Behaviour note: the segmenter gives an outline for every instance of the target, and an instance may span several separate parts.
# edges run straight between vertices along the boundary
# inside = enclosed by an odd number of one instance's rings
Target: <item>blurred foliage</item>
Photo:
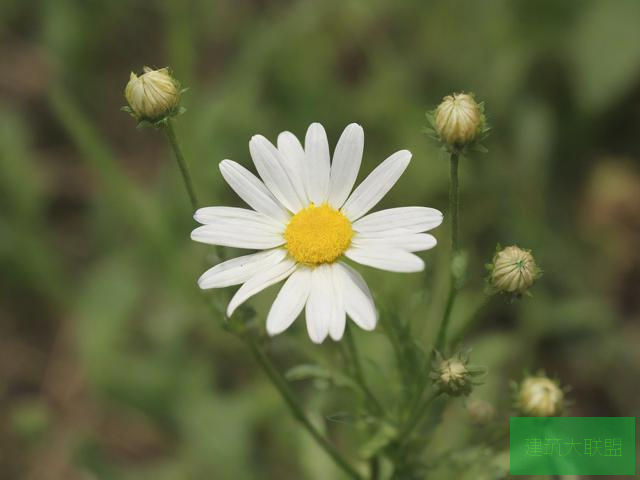
[[[366,137],[362,177],[394,150],[406,148],[413,152],[413,164],[380,206],[429,205],[446,211],[447,163],[420,132],[429,111],[450,91],[472,91],[484,102],[493,130],[487,144],[490,154],[464,159],[461,166],[461,242],[468,254],[468,281],[453,314],[453,332],[472,322],[464,343],[473,349],[473,362],[488,365],[491,373],[473,395],[494,405],[502,422],[510,416],[509,380],[540,367],[572,387],[572,415],[637,416],[640,400],[640,192],[640,3],[634,0],[455,1],[209,1],[6,0],[0,3],[0,444],[0,479],[161,479],[341,478],[330,461],[295,423],[242,344],[224,332],[221,318],[212,318],[203,300],[222,301],[220,292],[200,294],[194,280],[214,259],[209,248],[190,242],[191,211],[176,168],[161,136],[152,130],[136,131],[133,120],[121,112],[122,92],[131,70],[169,65],[188,90],[178,128],[204,203],[240,205],[240,200],[222,182],[216,164],[227,156],[249,166],[248,138],[258,132],[272,139],[283,129],[301,135],[312,120],[324,123],[333,146],[345,124],[362,123]],[[434,430],[425,459],[435,478],[501,478],[509,468],[505,440],[469,423],[461,399],[439,409],[424,428]],[[383,315],[410,323],[420,336],[410,339],[427,349],[432,343],[444,304],[448,257],[447,224],[435,231],[441,245],[423,255],[428,265],[425,274],[398,275],[363,269]],[[498,242],[530,248],[546,273],[533,290],[534,298],[511,304],[496,296],[481,309],[484,269]],[[344,451],[363,432],[341,393],[350,386],[339,378],[303,380],[324,372],[297,369],[295,388],[316,421]],[[387,409],[414,378],[395,378],[392,348],[379,330],[374,333],[354,332],[367,378]],[[303,363],[339,363],[338,345],[312,346],[299,320],[292,330],[266,344],[283,371]],[[263,320],[275,292],[273,287],[250,302]]]

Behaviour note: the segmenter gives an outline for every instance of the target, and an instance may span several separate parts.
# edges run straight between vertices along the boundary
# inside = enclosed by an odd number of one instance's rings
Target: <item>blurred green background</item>
[[[570,415],[636,416],[640,400],[640,1],[597,1],[343,1],[228,0],[224,1],[2,0],[0,10],[0,479],[166,479],[341,478],[331,463],[294,421],[243,345],[224,331],[202,301],[230,293],[198,291],[195,280],[214,260],[212,248],[191,242],[192,213],[174,162],[160,131],[140,130],[120,108],[129,71],[169,65],[188,91],[183,98],[187,111],[176,124],[204,204],[242,205],[220,177],[216,163],[228,157],[250,166],[248,139],[257,132],[273,140],[284,129],[303,137],[307,125],[317,120],[326,127],[332,147],[346,124],[357,121],[365,128],[365,155],[360,180],[391,152],[407,147],[414,155],[410,168],[380,206],[428,205],[447,212],[447,161],[422,133],[424,114],[451,91],[472,91],[484,102],[493,129],[487,144],[490,153],[465,159],[461,167],[461,242],[470,255],[469,280],[454,311],[453,329],[461,327],[482,301],[484,269],[498,243],[530,248],[545,272],[529,298],[512,304],[499,297],[491,300],[466,338],[474,363],[489,365],[490,375],[473,396],[493,403],[502,422],[510,415],[509,381],[541,368],[572,387]],[[447,284],[448,228],[446,224],[434,232],[441,245],[422,255],[428,264],[425,274],[389,274],[362,267],[380,308],[413,323],[416,341],[429,347],[441,316]],[[464,472],[437,474],[433,478],[499,478],[504,472],[504,450],[480,448],[485,437],[465,423],[464,401],[449,406],[433,449],[448,453]],[[293,385],[309,411],[326,422],[336,444],[353,456],[350,439],[357,435],[341,390],[299,381]],[[379,333],[356,332],[372,387],[387,405],[393,404],[400,383],[387,339]],[[308,359],[339,364],[339,348],[330,341],[319,347],[311,344],[300,319],[291,331],[265,344],[282,370]],[[275,286],[252,300],[260,325],[276,291]],[[472,441],[480,447],[464,455],[455,446]]]

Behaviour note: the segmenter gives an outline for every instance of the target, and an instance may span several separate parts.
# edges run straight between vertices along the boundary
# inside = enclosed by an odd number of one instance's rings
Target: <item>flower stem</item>
[[[241,337],[246,343],[258,363],[264,371],[285,401],[295,419],[303,426],[319,445],[350,478],[358,480],[363,478],[343,457],[340,453],[317,429],[309,420],[295,398],[289,387],[287,382],[263,351],[259,347],[251,334],[247,333]]]
[[[175,156],[179,168],[193,208],[194,210],[198,208],[198,201],[189,168],[178,143],[171,119],[168,119],[164,124],[163,128]]]
[[[477,307],[475,311],[452,337],[448,340],[448,347],[453,348],[461,342],[463,338],[487,312],[492,297],[486,295],[483,299],[481,304]]]
[[[449,206],[451,218],[451,245],[452,255],[458,252],[458,230],[459,208],[459,186],[458,175],[459,153],[452,153],[450,159],[450,181],[449,202]]]
[[[377,415],[384,415],[384,410],[375,396],[368,387],[364,375],[355,343],[350,327],[347,324],[345,334],[345,341],[353,367],[355,380],[359,385],[371,407]]]
[[[370,476],[370,480],[379,480],[380,476],[380,464],[379,457],[375,456],[370,459],[369,464]]]
[[[459,206],[459,191],[458,172],[459,154],[452,151],[450,159],[450,178],[449,201],[449,210],[451,218],[451,250],[452,262],[458,252],[459,248],[458,242]],[[447,332],[454,303],[457,295],[458,285],[458,281],[451,272],[449,291],[443,317],[436,339],[434,352],[442,349],[445,345]]]
[[[410,436],[416,427],[419,425],[432,402],[440,395],[441,392],[433,391],[426,399],[420,407],[420,408],[415,410],[409,420],[405,425],[404,429],[398,437],[403,443],[408,441]]]
[[[428,371],[437,351],[441,351],[445,345],[447,331],[451,314],[457,293],[458,286],[452,270],[450,278],[450,285],[442,321],[436,336],[436,340],[431,353],[427,359],[425,367],[410,405],[410,414],[404,432],[411,432],[427,410],[433,399],[437,396],[437,392],[431,394],[421,404],[422,396],[427,384]],[[459,154],[452,151],[450,159],[450,177],[449,206],[451,230],[451,256],[453,261],[458,251],[458,217],[459,207],[458,192],[459,188],[458,173]]]

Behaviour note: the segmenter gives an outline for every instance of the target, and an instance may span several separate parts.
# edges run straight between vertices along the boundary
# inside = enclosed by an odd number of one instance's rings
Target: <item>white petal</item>
[[[221,263],[206,271],[198,280],[198,284],[202,289],[219,288],[235,285],[246,282],[253,276],[263,270],[279,263],[284,259],[287,254],[286,250],[282,249],[274,249],[234,258]]]
[[[310,202],[308,198],[306,183],[305,165],[306,163],[304,150],[300,142],[295,135],[290,132],[283,132],[278,136],[277,147],[281,155],[283,162],[283,166],[287,171],[299,198],[302,200],[305,206]]]
[[[282,232],[282,227],[275,224],[272,225],[264,223],[260,220],[249,218],[238,219],[229,218],[221,220],[215,224],[203,225],[193,230],[191,234],[191,238],[196,241],[210,244],[240,248],[255,249],[267,249],[276,247],[284,244],[285,242]]]
[[[346,313],[344,305],[342,280],[340,272],[336,267],[337,263],[330,265],[330,273],[333,289],[331,317],[329,327],[329,336],[335,341],[339,341],[343,336],[346,324]]]
[[[349,248],[345,253],[345,256],[358,263],[380,269],[389,271],[406,273],[422,271],[424,268],[424,261],[419,257],[412,253],[399,249],[380,247],[354,247]]]
[[[336,272],[340,277],[345,309],[350,318],[361,328],[365,330],[370,331],[375,328],[377,321],[377,315],[371,294],[364,280],[360,274],[347,265],[342,263],[335,263]]]
[[[405,229],[412,233],[417,233],[430,230],[438,226],[442,223],[443,217],[442,213],[436,209],[425,207],[399,207],[378,211],[365,216],[353,223],[353,229],[357,232],[365,233],[385,231],[398,228]]]
[[[436,246],[437,240],[432,235],[424,233],[407,233],[403,230],[392,230],[383,234],[380,232],[374,232],[382,235],[374,235],[356,234],[352,242],[353,247],[361,248],[372,247],[376,248],[397,249],[413,252],[428,250]]]
[[[251,278],[241,286],[232,298],[227,308],[227,316],[231,317],[235,310],[248,299],[266,288],[288,277],[296,269],[296,262],[291,259],[287,258],[272,267],[263,269],[262,271]]]
[[[305,161],[305,154],[302,145],[296,136],[290,132],[286,131],[279,134],[277,144],[279,150],[283,157],[302,166]]]
[[[248,170],[236,162],[229,160],[223,160],[220,164],[219,168],[224,178],[234,191],[250,206],[255,210],[282,222],[288,222],[289,216],[285,209],[273,196],[262,182]]]
[[[328,191],[330,171],[330,157],[328,143],[326,133],[323,127],[318,123],[313,123],[308,129],[305,137],[306,171],[307,175],[306,180],[309,200],[317,205],[319,205],[326,201]]]
[[[312,270],[311,281],[311,289],[305,309],[307,328],[310,339],[317,344],[322,343],[329,332],[329,324],[331,316],[331,303],[329,300],[333,294],[331,281],[329,275],[329,269],[328,265],[321,265]]]
[[[296,212],[305,206],[302,199],[299,198],[287,171],[283,166],[284,162],[278,150],[266,138],[261,135],[255,135],[250,141],[249,145],[251,155],[257,170],[265,184],[282,205],[291,211]]]
[[[214,207],[207,207],[198,209],[193,216],[195,220],[202,224],[218,224],[236,220],[263,224],[268,227],[270,227],[276,231],[283,231],[285,224],[261,213],[251,210],[233,207],[216,206]]]
[[[343,132],[339,140],[335,149],[331,166],[328,203],[338,210],[343,205],[354,185],[360,166],[362,158],[364,143],[364,131],[360,125],[354,123],[347,126]]]
[[[402,174],[408,165],[411,158],[411,153],[406,150],[402,150],[393,154],[377,167],[355,190],[351,195],[342,208],[342,212],[352,221],[359,219],[378,203],[393,186]]]
[[[307,267],[299,266],[286,281],[280,290],[269,312],[267,319],[266,328],[269,335],[273,336],[283,332],[292,324],[299,315],[304,307],[307,301],[311,287],[311,270]]]

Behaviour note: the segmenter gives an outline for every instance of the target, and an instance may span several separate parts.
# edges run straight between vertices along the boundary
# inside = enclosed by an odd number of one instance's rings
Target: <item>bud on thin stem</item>
[[[516,406],[521,413],[528,416],[543,417],[559,416],[564,409],[565,404],[563,391],[556,382],[541,374],[541,375],[526,377],[519,386],[516,387]]]
[[[482,132],[484,125],[484,117],[481,106],[475,100],[473,95],[464,93],[455,93],[452,95],[446,96],[436,110],[434,116],[434,126],[437,134],[441,141],[453,148],[460,148],[473,142]]]
[[[434,385],[438,391],[455,397],[463,395],[466,396],[470,394],[474,386],[480,384],[474,378],[487,372],[485,367],[469,365],[469,359],[467,354],[460,352],[456,356],[445,359],[436,351],[434,364],[431,375]]]
[[[168,118],[163,127],[176,158],[183,180],[193,208],[195,210],[197,209],[199,204],[188,165],[179,146],[171,120]]]
[[[526,293],[540,275],[540,271],[530,251],[522,249],[514,245],[498,250],[493,259],[493,263],[489,265],[491,286],[498,292],[513,294],[520,296]]]
[[[181,91],[178,83],[171,75],[168,68],[153,70],[148,67],[144,67],[144,73],[139,76],[132,72],[128,83],[125,89],[125,96],[129,106],[127,110],[140,122],[147,122],[155,124],[180,113],[179,102],[180,104]]]

